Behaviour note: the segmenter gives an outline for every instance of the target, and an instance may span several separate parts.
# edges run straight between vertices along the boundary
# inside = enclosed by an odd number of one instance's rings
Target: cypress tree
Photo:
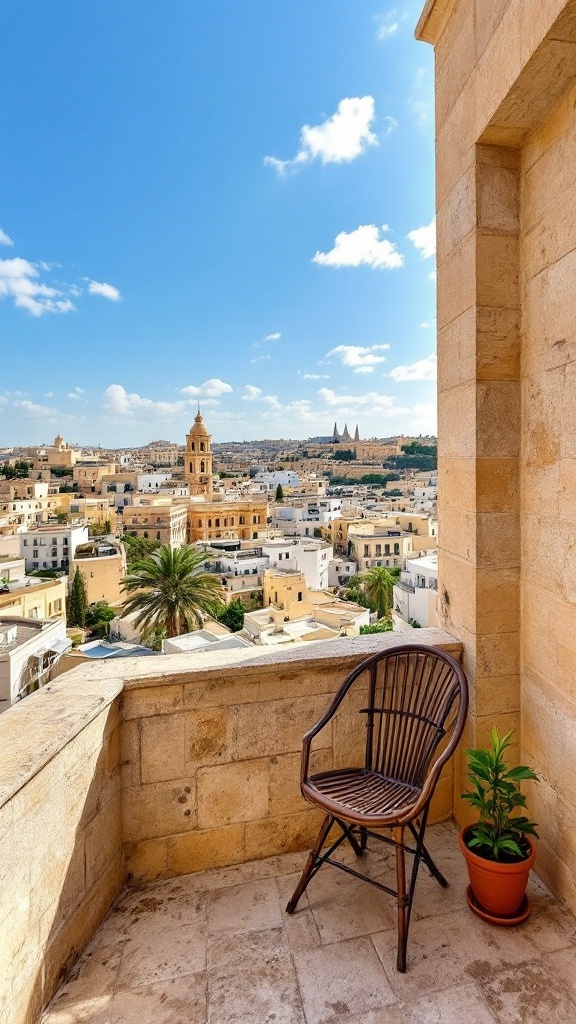
[[[84,576],[77,567],[76,569],[70,590],[68,605],[68,626],[75,626],[84,627],[86,622],[87,602],[87,597]]]
[[[282,485],[279,483],[277,486],[275,496],[275,500],[278,502],[283,502],[283,498],[284,498]]]

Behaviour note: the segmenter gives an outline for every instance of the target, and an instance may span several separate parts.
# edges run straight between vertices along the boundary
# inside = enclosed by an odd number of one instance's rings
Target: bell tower
[[[201,495],[207,498],[212,498],[212,465],[211,438],[204,423],[199,408],[194,423],[186,438],[186,450],[184,454],[184,475],[189,485],[190,495]]]

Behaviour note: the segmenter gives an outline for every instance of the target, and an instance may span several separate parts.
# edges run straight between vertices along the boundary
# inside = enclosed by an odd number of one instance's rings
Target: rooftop
[[[292,918],[283,912],[303,865],[304,853],[294,853],[125,889],[43,1016],[43,1024],[103,1024],[110,1021],[125,1024],[264,1024],[469,1024],[565,1024],[576,1019],[576,923],[535,876],[529,884],[533,915],[523,927],[496,929],[473,917],[464,901],[465,869],[458,850],[456,828],[446,823],[428,829],[429,847],[452,885],[443,891],[424,869],[419,878],[409,945],[409,970],[404,976],[395,971],[396,935],[392,900],[352,877],[325,866],[313,880]],[[386,849],[369,849],[365,866],[371,874],[389,884],[394,865]],[[352,864],[355,859],[348,849],[343,855]]]

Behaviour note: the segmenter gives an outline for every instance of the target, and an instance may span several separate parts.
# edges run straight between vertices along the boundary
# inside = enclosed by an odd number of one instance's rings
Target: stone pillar
[[[519,153],[511,148],[475,145],[469,167],[448,194],[438,210],[439,286],[438,305],[439,479],[439,599],[441,624],[460,638],[464,645],[464,665],[471,686],[471,710],[464,746],[486,744],[492,726],[515,731],[515,757],[520,743],[519,625],[520,617],[519,443],[520,439],[519,223]],[[464,820],[467,808],[459,799],[465,772],[465,764],[456,775],[455,811]]]

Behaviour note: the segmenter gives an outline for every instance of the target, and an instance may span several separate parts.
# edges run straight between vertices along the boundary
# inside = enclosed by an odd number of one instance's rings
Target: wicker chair
[[[459,665],[450,656],[436,649],[413,644],[397,646],[367,659],[350,673],[321,720],[304,736],[301,765],[301,791],[306,800],[322,809],[327,814],[286,911],[293,913],[307,885],[323,864],[328,863],[365,880],[396,898],[398,926],[397,970],[405,972],[409,923],[419,865],[422,860],[443,888],[449,884],[438,869],[423,842],[430,803],[442,768],[454,752],[463,731],[468,705],[467,679]],[[331,720],[354,684],[365,707],[358,712],[365,719],[366,739],[363,767],[347,767],[309,775],[311,741]],[[332,858],[339,845],[347,839],[358,857],[363,856],[369,837],[396,847],[396,890],[392,889]],[[409,884],[406,880],[405,852],[414,857]],[[333,824],[342,832],[324,851]],[[375,833],[372,829],[392,829],[392,837]],[[405,845],[404,832],[407,827],[414,845]]]

